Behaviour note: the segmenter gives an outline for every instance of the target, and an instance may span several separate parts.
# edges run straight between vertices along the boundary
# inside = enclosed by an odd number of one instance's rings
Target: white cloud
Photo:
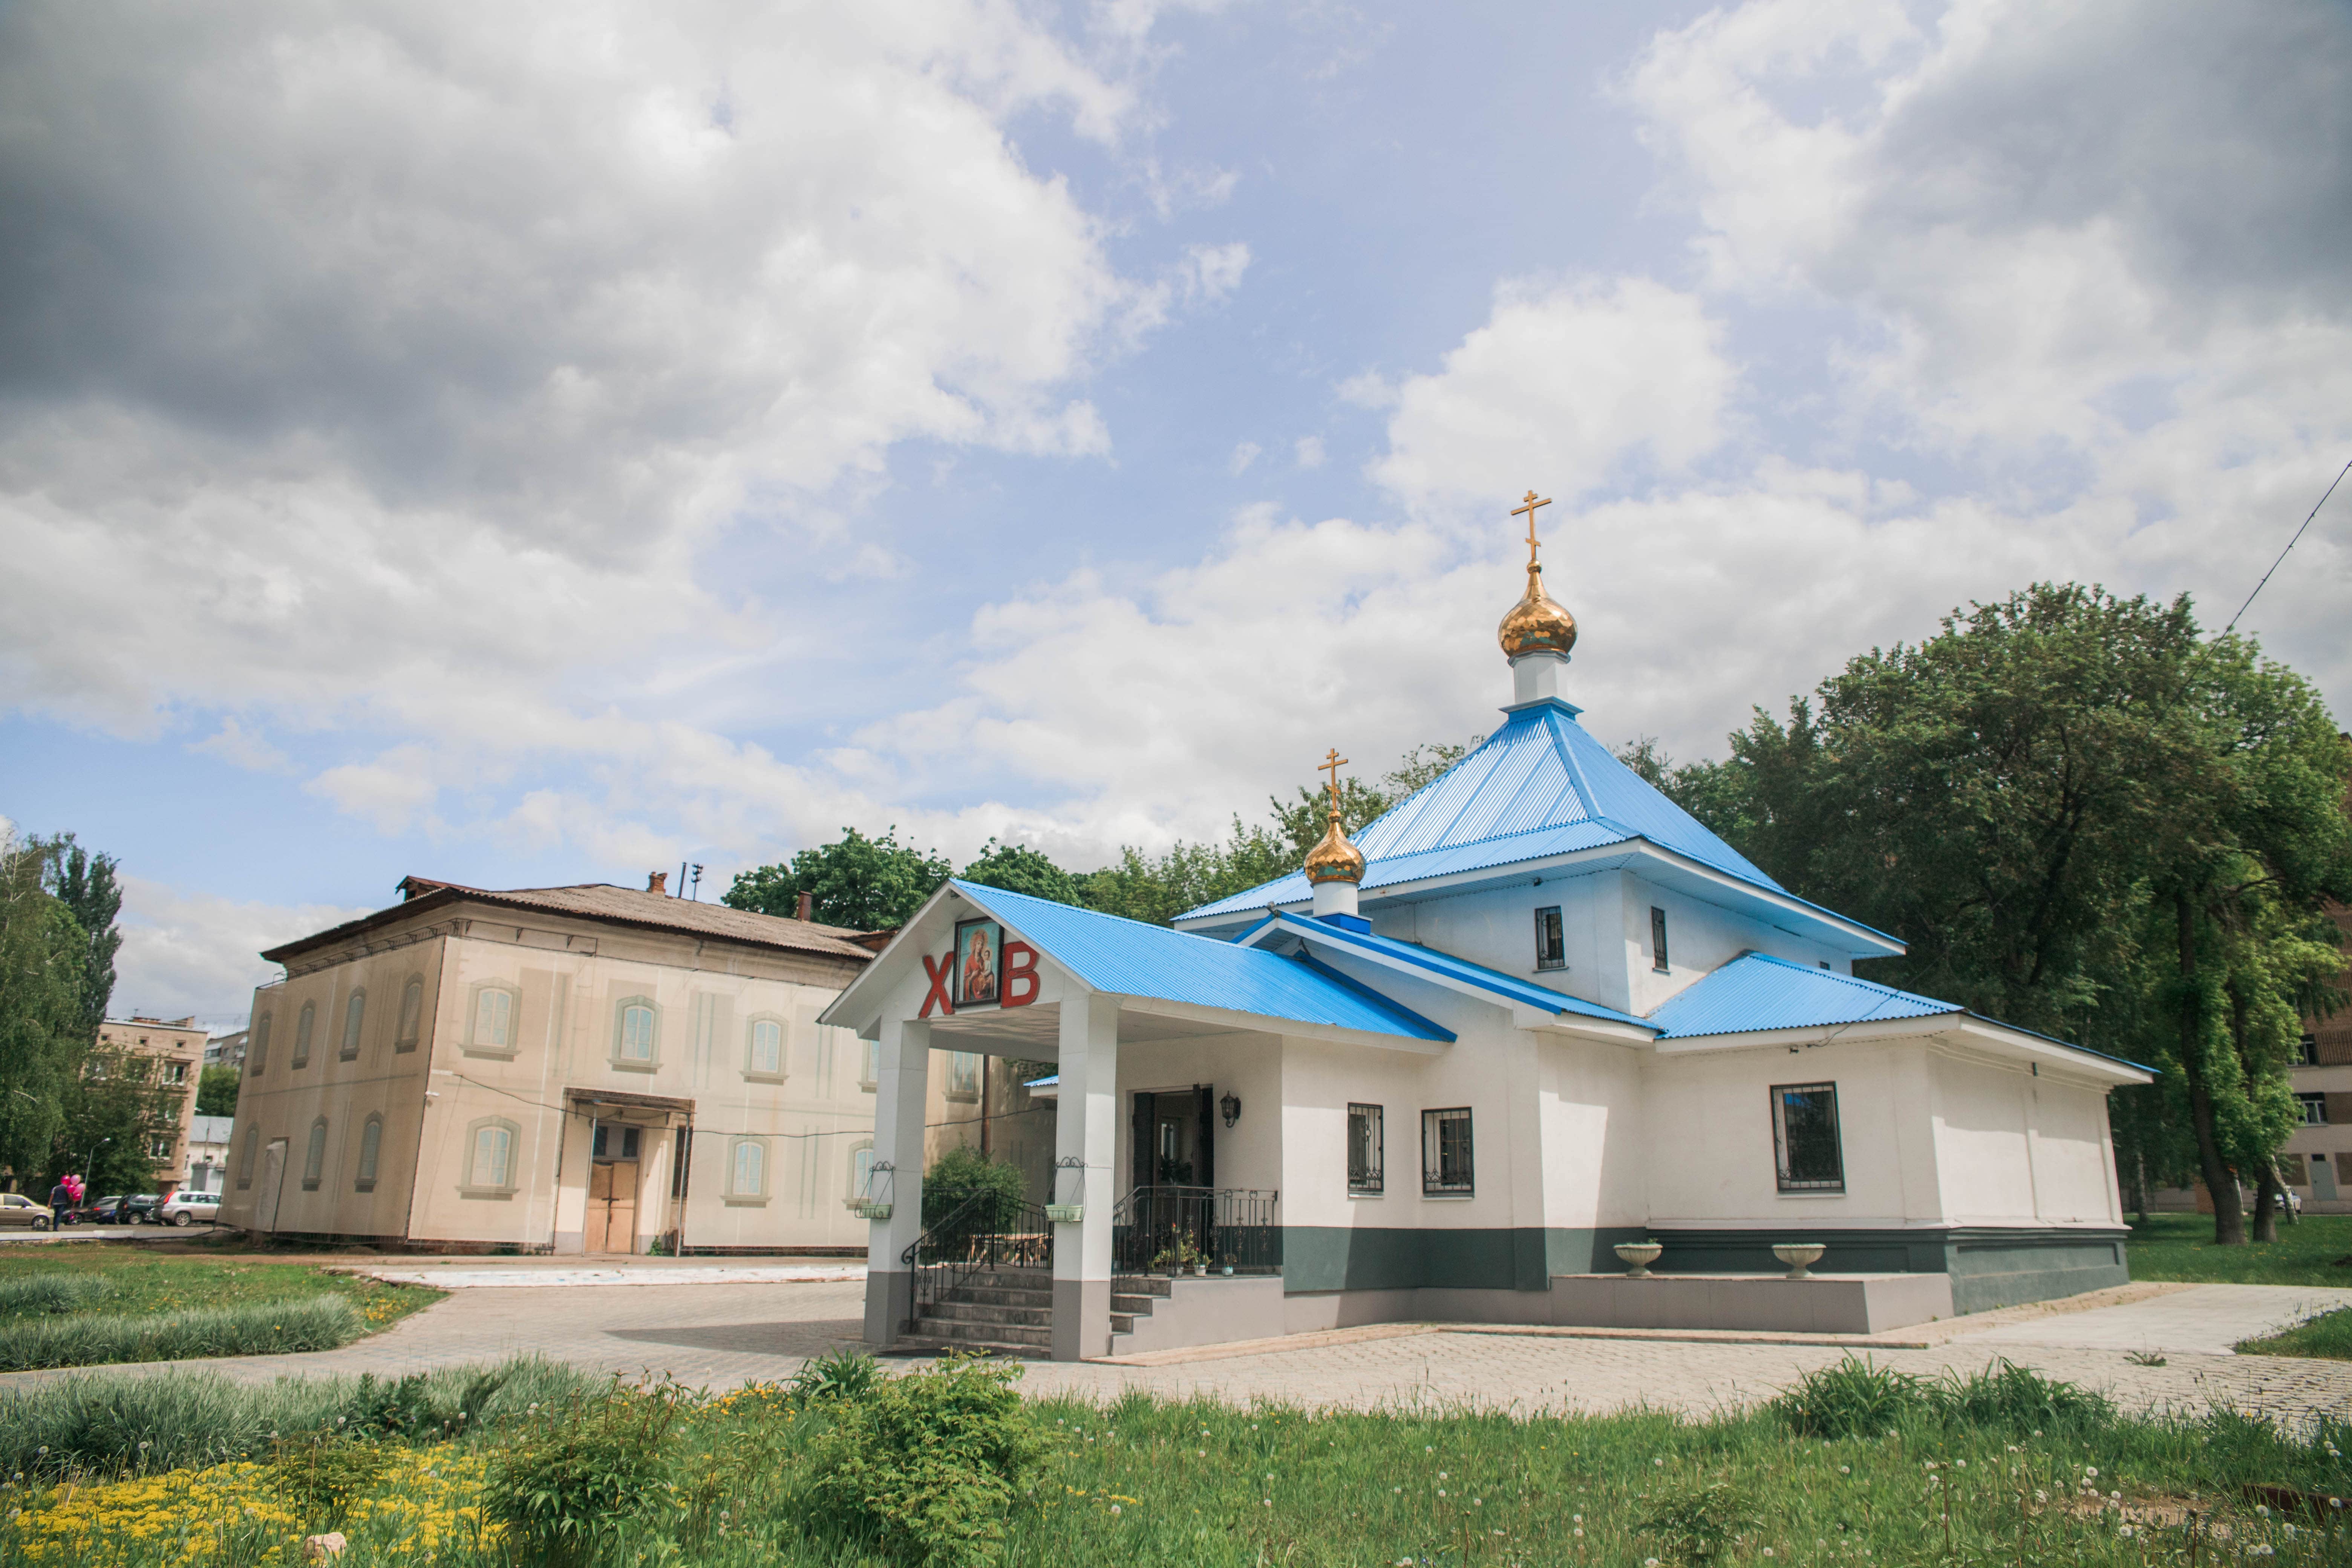
[[[1551,283],[1507,281],[1497,288],[1490,318],[1447,354],[1440,371],[1403,381],[1388,427],[1390,449],[1370,468],[1373,478],[1417,510],[1492,500],[1530,482],[1570,498],[1624,476],[1626,460],[1641,455],[1668,471],[1705,453],[1720,438],[1721,411],[1737,378],[1719,347],[1720,330],[1695,297],[1638,277]]]
[[[194,893],[135,876],[123,877],[122,935],[110,1011],[166,1017],[193,1016],[219,1031],[244,1026],[253,989],[282,973],[258,957],[260,950],[364,915],[369,910],[315,904],[282,907]],[[386,888],[383,903],[394,902],[395,893]]]
[[[1309,436],[1299,438],[1295,445],[1295,458],[1297,467],[1304,471],[1320,468],[1326,460],[1325,444],[1319,437]]]
[[[266,773],[291,772],[292,764],[287,755],[260,734],[246,729],[236,716],[225,716],[217,731],[204,740],[189,743],[188,751],[215,757],[248,771]]]
[[[1246,472],[1264,450],[1257,443],[1244,441],[1235,447],[1228,461],[1228,473],[1235,478]]]

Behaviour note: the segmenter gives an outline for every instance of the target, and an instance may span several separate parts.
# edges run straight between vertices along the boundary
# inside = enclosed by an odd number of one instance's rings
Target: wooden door
[[[635,1215],[639,1165],[636,1162],[609,1162],[592,1165],[583,1240],[583,1250],[593,1253],[635,1253]]]

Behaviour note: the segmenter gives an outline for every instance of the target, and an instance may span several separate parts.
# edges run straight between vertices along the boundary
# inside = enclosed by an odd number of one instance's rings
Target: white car
[[[184,1227],[194,1223],[215,1223],[222,1194],[208,1193],[178,1193],[163,1202],[153,1213],[157,1223]]]

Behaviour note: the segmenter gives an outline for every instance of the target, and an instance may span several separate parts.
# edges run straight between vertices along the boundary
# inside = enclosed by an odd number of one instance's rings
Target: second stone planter
[[[1649,1266],[1656,1261],[1663,1252],[1662,1245],[1653,1242],[1617,1244],[1613,1249],[1616,1255],[1627,1267],[1627,1278],[1650,1279]]]

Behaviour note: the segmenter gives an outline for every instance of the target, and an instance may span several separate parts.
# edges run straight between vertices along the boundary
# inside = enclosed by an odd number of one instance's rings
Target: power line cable
[[[2334,492],[2347,473],[2352,473],[2352,459],[2347,461],[2269,569],[2265,573],[2225,628],[2225,636],[2231,631],[2276,570]]]

